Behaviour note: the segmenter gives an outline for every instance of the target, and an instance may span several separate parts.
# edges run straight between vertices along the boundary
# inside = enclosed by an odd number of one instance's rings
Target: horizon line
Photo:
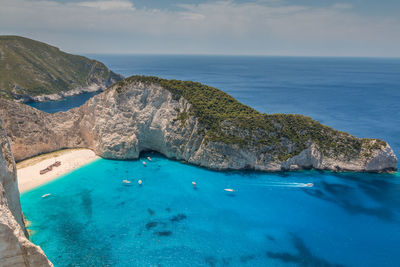
[[[294,58],[292,57],[299,58],[347,58],[370,59],[400,59],[400,56],[354,56],[346,55],[342,56],[326,55],[281,55],[259,54],[228,54],[206,53],[184,53],[180,54],[176,53],[95,53],[73,52],[69,52],[67,53],[86,55],[99,55],[122,56],[222,56],[220,57],[226,56],[249,57],[281,57]]]

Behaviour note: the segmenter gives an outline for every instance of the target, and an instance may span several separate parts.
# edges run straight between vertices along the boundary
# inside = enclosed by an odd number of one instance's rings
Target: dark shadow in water
[[[391,174],[359,174],[357,173],[353,174],[344,173],[340,174],[335,174],[336,177],[350,181],[354,183],[363,193],[369,197],[382,205],[386,206],[390,206],[395,209],[400,210],[400,196],[398,193],[400,190],[400,184],[391,182],[391,180],[395,177]]]
[[[184,214],[178,214],[174,216],[169,220],[172,222],[178,222],[183,220],[187,218],[188,217]]]
[[[275,241],[276,240],[273,236],[269,235],[264,236],[270,241]]]
[[[240,257],[240,262],[242,263],[246,263],[254,259],[255,259],[256,256],[254,255],[245,255]]]
[[[87,189],[83,189],[79,194],[80,197],[82,202],[82,208],[85,214],[88,218],[89,219],[91,219],[92,215],[92,204],[91,191]]]
[[[351,214],[362,214],[372,216],[387,221],[396,221],[395,215],[393,211],[390,207],[384,206],[385,202],[377,202],[381,205],[378,207],[367,207],[363,206],[358,198],[357,199],[356,189],[351,186],[340,184],[333,184],[322,181],[317,183],[312,190],[306,189],[303,190],[306,194],[332,203],[337,205],[345,210]],[[370,185],[365,185],[368,189],[363,190],[375,190],[377,189],[371,189]],[[380,194],[384,194],[384,191],[379,193]],[[378,192],[374,192],[373,194],[378,194]]]
[[[73,212],[63,212],[59,214],[64,220],[58,220],[59,223],[52,232],[56,235],[55,239],[60,241],[66,245],[62,247],[66,249],[67,253],[59,252],[62,256],[56,259],[50,259],[54,264],[56,266],[78,266],[83,262],[85,262],[85,266],[111,266],[117,263],[115,261],[109,251],[110,244],[102,238],[102,235],[98,235],[94,229],[88,229],[86,224],[76,220]]]
[[[222,266],[229,266],[232,260],[232,258],[230,257],[225,257],[223,258],[222,259],[222,263],[221,261]]]
[[[312,254],[310,250],[306,246],[303,240],[298,236],[292,233],[291,234],[292,242],[294,246],[298,253],[280,252],[273,252],[267,251],[266,254],[269,258],[276,259],[280,260],[285,263],[293,263],[297,266],[316,267],[334,267],[345,266],[338,264],[334,264],[327,261]]]
[[[152,221],[150,222],[148,222],[145,226],[147,230],[149,230],[157,226],[158,224],[158,222]]]
[[[160,236],[168,236],[172,235],[172,231],[158,231],[154,233],[157,235]]]
[[[216,258],[212,256],[208,256],[204,258],[206,264],[210,266],[216,266],[217,262],[218,262],[217,258]]]
[[[149,208],[147,210],[150,216],[154,215],[155,213],[155,211]]]

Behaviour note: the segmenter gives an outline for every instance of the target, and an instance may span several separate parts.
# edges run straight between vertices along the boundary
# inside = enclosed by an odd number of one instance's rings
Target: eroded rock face
[[[191,104],[181,96],[177,101],[170,92],[156,83],[147,84],[137,81],[120,86],[115,85],[104,92],[92,98],[81,107],[65,112],[48,114],[24,105],[5,100],[0,100],[0,115],[4,121],[14,155],[17,161],[42,153],[53,151],[63,148],[84,147],[92,149],[101,157],[113,159],[137,159],[141,151],[152,150],[157,151],[170,158],[186,161],[193,164],[219,170],[232,169],[249,169],[267,171],[296,170],[306,168],[339,171],[345,170],[354,171],[369,171],[374,172],[397,170],[397,159],[389,145],[385,143],[385,147],[373,146],[374,140],[364,142],[359,154],[349,157],[321,152],[317,145],[310,140],[308,147],[299,154],[282,161],[268,153],[274,147],[256,148],[250,144],[240,145],[211,141],[205,139],[206,128],[192,114],[182,121],[177,116],[183,112],[190,114]],[[292,143],[288,142],[288,152]]]
[[[15,165],[12,153],[4,130],[0,121],[0,209],[0,267],[39,266],[53,266],[47,259],[40,247],[33,245],[26,237],[26,231],[22,216],[17,181]]]

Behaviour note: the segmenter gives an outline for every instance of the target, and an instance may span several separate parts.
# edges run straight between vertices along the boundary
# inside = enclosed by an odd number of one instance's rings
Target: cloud
[[[316,7],[301,5],[288,5],[286,1],[260,1],[239,3],[234,1],[221,1],[179,5],[177,10],[142,8],[135,8],[128,0],[104,1],[89,1],[61,3],[49,0],[2,0],[2,6],[0,10],[0,34],[16,34],[23,35],[51,43],[70,51],[82,52],[105,53],[203,53],[248,54],[313,55],[363,56],[400,56],[400,23],[398,19],[392,18],[365,16],[358,14],[350,5],[341,3],[324,7]]]
[[[331,7],[338,9],[350,9],[354,7],[350,4],[346,3],[337,3],[335,4]]]
[[[80,2],[76,3],[77,6],[93,8],[96,8],[102,10],[134,10],[133,4],[132,3],[128,1],[123,1],[117,0],[113,1],[111,0],[109,1],[90,1]]]

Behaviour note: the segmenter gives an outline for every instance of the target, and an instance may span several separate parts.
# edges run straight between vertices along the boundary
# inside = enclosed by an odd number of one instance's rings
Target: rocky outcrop
[[[254,137],[239,140],[249,140],[239,143],[222,141],[217,138],[210,138],[211,129],[193,113],[193,102],[189,102],[185,97],[178,96],[158,83],[154,82],[146,83],[139,79],[116,84],[104,92],[92,98],[82,106],[66,112],[48,114],[24,105],[5,100],[0,100],[0,115],[4,121],[14,155],[17,161],[42,153],[53,151],[63,148],[82,147],[90,148],[103,158],[118,159],[137,159],[142,151],[150,150],[157,151],[172,159],[183,160],[192,164],[220,170],[235,169],[248,169],[266,171],[297,170],[307,168],[338,171],[359,171],[378,172],[393,171],[397,169],[397,159],[389,145],[385,142],[374,139],[358,139],[347,134],[335,131],[327,127],[321,129],[341,146],[330,143],[324,147],[322,142],[312,138],[300,146],[285,136],[280,137],[278,146],[267,142],[255,145]],[[240,129],[231,126],[230,121],[226,120],[221,127],[233,137],[241,137],[249,132],[245,127]],[[301,131],[290,128],[284,132],[288,137],[294,130],[296,137],[310,130],[305,126]],[[263,136],[274,137],[283,133],[271,131],[263,132]],[[352,148],[351,152],[339,150],[348,143]],[[278,130],[284,124],[273,121]],[[294,154],[296,146],[304,148],[299,152]],[[298,121],[288,116],[289,123]]]
[[[0,267],[38,266],[53,266],[47,259],[40,247],[34,245],[27,239],[27,235],[21,212],[15,165],[12,153],[4,130],[0,122],[0,196]]]
[[[90,84],[85,87],[78,86],[71,90],[65,91],[60,91],[56,93],[52,94],[30,95],[22,89],[15,90],[11,93],[13,98],[18,102],[23,103],[35,102],[39,102],[56,101],[64,99],[65,97],[77,95],[84,93],[96,92],[103,91],[113,84],[123,79],[123,77],[110,71],[110,76],[106,79],[93,79],[91,84]]]

